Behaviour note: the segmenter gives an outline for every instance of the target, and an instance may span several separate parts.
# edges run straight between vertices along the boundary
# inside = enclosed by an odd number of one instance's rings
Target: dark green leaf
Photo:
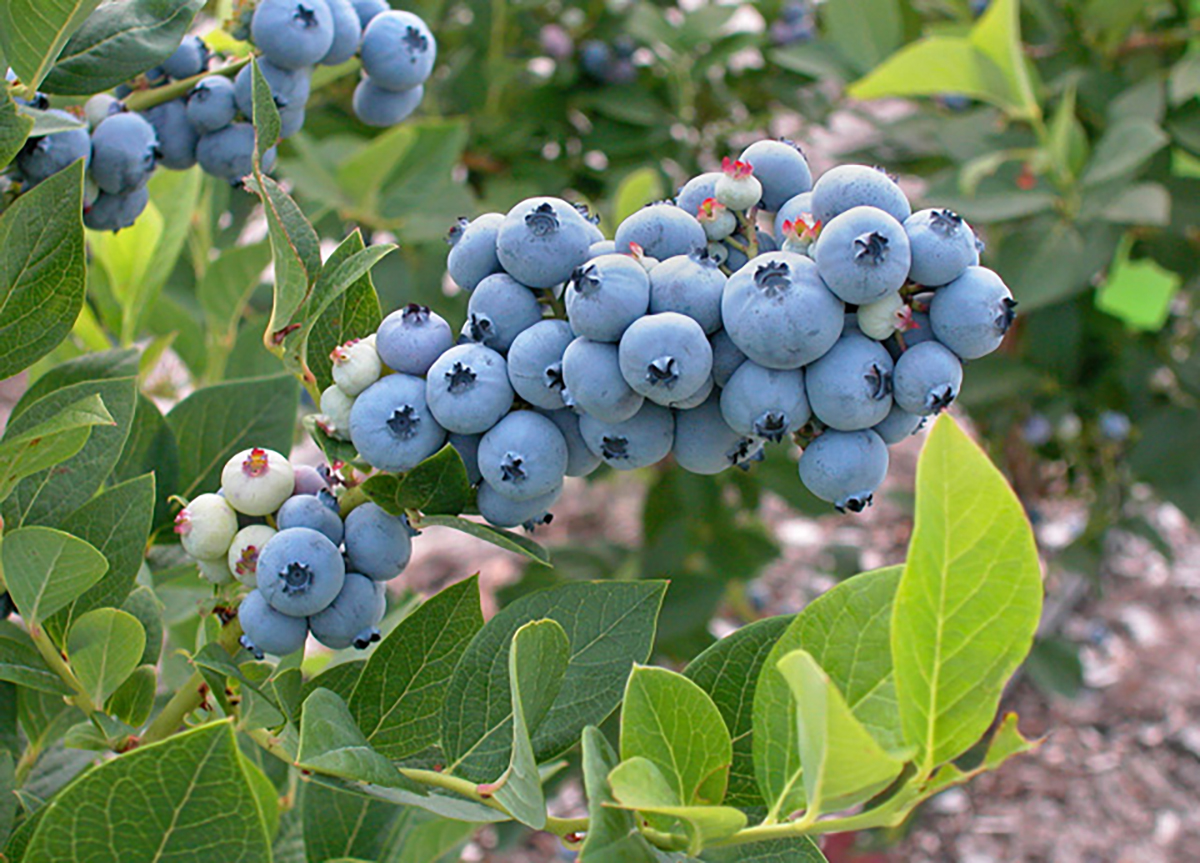
[[[146,396],[139,393],[130,432],[118,462],[113,471],[113,480],[121,482],[153,472],[155,497],[152,527],[160,526],[170,521],[170,506],[167,498],[179,487],[179,449],[174,433],[153,401]]]
[[[141,665],[156,665],[161,654],[164,629],[164,603],[158,598],[153,589],[144,585],[137,585],[122,602],[121,609],[131,614],[141,622],[146,634],[146,646],[140,661]]]
[[[34,123],[32,118],[18,111],[16,105],[9,96],[7,87],[0,87],[0,168],[7,166],[17,155],[33,128]]]
[[[424,788],[404,777],[387,759],[372,748],[355,722],[344,701],[329,690],[317,689],[308,696],[304,703],[296,763],[303,769],[343,779],[420,792]]]
[[[814,842],[806,836],[792,838],[775,839],[724,848],[711,849],[701,854],[700,859],[706,863],[827,863],[826,859]]]
[[[1169,142],[1169,137],[1154,123],[1135,118],[1121,121],[1111,126],[1097,144],[1082,177],[1083,186],[1095,186],[1133,173]]]
[[[321,255],[317,235],[293,199],[284,192],[270,177],[259,175],[247,181],[247,188],[259,196],[262,201],[268,222],[274,266],[275,286],[271,323],[269,327],[271,342],[278,345],[287,334],[283,330],[305,301],[321,270]]]
[[[584,781],[588,804],[589,825],[579,856],[579,863],[655,863],[657,858],[652,847],[637,829],[634,813],[613,807],[615,803],[607,778],[618,762],[617,755],[601,731],[593,726],[588,726],[582,732],[582,752]]]
[[[30,94],[37,89],[74,33],[97,7],[99,0],[1,0],[0,5],[0,46],[7,61],[16,72]]]
[[[329,354],[334,348],[352,339],[365,337],[377,331],[382,318],[380,302],[369,273],[363,275],[349,285],[345,291],[331,300],[314,322],[306,344],[307,366],[316,379],[318,388],[323,390],[332,384],[332,363]]]
[[[900,3],[896,0],[828,0],[822,7],[822,19],[827,37],[839,50],[848,64],[861,74],[875,67],[902,44],[903,30]]]
[[[428,514],[458,515],[471,501],[471,490],[466,469],[461,457],[453,446],[448,445],[404,475],[378,474],[368,478],[362,488],[369,498],[393,515],[401,515],[412,509]]]
[[[132,727],[139,728],[147,722],[153,709],[157,685],[157,669],[152,665],[142,665],[137,668],[131,674],[109,698],[105,708],[110,715]]]
[[[0,680],[7,681],[23,686],[58,695],[71,695],[71,691],[56,673],[49,669],[29,637],[24,631],[8,621],[0,621]]]
[[[280,136],[281,128],[280,115],[270,88],[259,67],[257,60],[252,60],[252,108],[256,142],[255,163],[257,172],[266,152],[277,145]]]
[[[539,544],[521,535],[485,524],[454,516],[433,515],[424,517],[420,520],[420,528],[441,526],[451,528],[483,540],[506,550],[521,554],[539,563],[550,564],[550,554]]]

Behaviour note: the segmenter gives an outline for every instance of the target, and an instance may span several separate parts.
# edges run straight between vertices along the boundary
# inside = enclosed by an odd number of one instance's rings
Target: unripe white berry
[[[294,486],[294,471],[286,458],[275,451],[259,448],[253,448],[241,452],[232,457],[223,468],[221,478],[223,491],[228,502],[236,511],[253,516],[263,516],[273,513],[292,493]]]
[[[175,518],[175,531],[179,536],[184,550],[193,558],[199,560],[221,559],[223,566],[225,555],[237,531],[237,515],[227,500],[219,495],[208,492],[195,498]]]
[[[379,378],[382,370],[382,364],[372,341],[363,339],[350,341],[336,348],[331,352],[332,368],[332,376],[335,383],[347,396],[355,397]]]
[[[256,576],[258,554],[269,539],[277,533],[275,529],[267,525],[251,525],[242,529],[235,535],[228,551],[227,560],[228,569],[242,583],[252,588],[257,586]]]
[[[222,585],[230,582],[234,579],[227,565],[226,557],[222,557],[210,560],[200,559],[196,561],[200,575],[207,581],[215,585]]]
[[[349,440],[350,414],[355,398],[347,395],[339,386],[333,385],[323,391],[320,400],[320,408],[326,419],[325,429],[330,436],[342,440]]]
[[[860,331],[868,337],[881,341],[889,337],[895,332],[906,328],[906,322],[912,320],[910,311],[898,292],[892,292],[878,300],[857,307],[857,320]]]

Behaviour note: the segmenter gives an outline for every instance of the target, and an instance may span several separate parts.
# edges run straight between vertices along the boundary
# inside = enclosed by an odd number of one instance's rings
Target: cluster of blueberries
[[[888,471],[888,447],[918,430],[925,418],[946,408],[960,392],[963,362],[994,352],[1013,320],[1013,298],[998,275],[979,265],[979,244],[971,227],[948,209],[913,211],[893,177],[862,164],[835,167],[813,184],[807,160],[792,142],[765,140],[683,186],[675,201],[650,204],[626,218],[608,241],[585,210],[555,197],[527,198],[508,211],[461,220],[450,232],[449,274],[470,296],[466,320],[457,338],[448,322],[424,306],[411,305],[389,314],[373,336],[338,347],[332,354],[334,384],[321,395],[321,422],[328,434],[351,441],[362,459],[382,471],[407,471],[448,442],[459,451],[478,490],[478,511],[501,528],[544,523],[568,476],[585,476],[603,462],[620,471],[646,467],[670,456],[685,470],[709,475],[762,458],[764,445],[789,438],[806,442],[799,464],[800,479],[811,492],[842,510],[862,511]],[[773,232],[757,227],[757,213],[774,213]]]
[[[115,231],[132,226],[149,201],[147,182],[157,166],[183,171],[197,164],[206,172],[238,186],[252,170],[255,139],[252,117],[252,68],[247,64],[232,78],[220,73],[206,75],[212,57],[205,43],[195,35],[185,37],[174,54],[145,76],[151,86],[198,77],[188,94],[140,112],[128,111],[120,100],[131,91],[126,87],[90,98],[84,107],[88,126],[29,139],[14,161],[24,186],[31,187],[82,158],[88,163],[88,179],[84,205],[84,222],[90,229]],[[353,98],[354,113],[369,126],[392,126],[405,120],[423,100],[423,84],[433,70],[437,44],[425,23],[413,13],[390,10],[385,0],[262,0],[248,10],[248,34],[262,53],[257,63],[270,87],[280,114],[282,139],[302,129],[314,64],[336,65],[360,54],[364,72]],[[270,171],[276,158],[274,147],[264,155],[263,169]],[[68,112],[50,111],[72,124],[77,121]],[[47,108],[49,103],[41,96],[34,107]]]
[[[303,648],[308,632],[331,649],[364,648],[380,638],[378,627],[386,608],[385,582],[399,575],[410,560],[412,531],[406,519],[390,515],[374,503],[363,503],[342,519],[326,473],[305,465],[294,466],[277,452],[256,447],[234,455],[223,468],[219,492],[197,495],[178,515],[174,525],[184,550],[197,562],[201,574],[212,583],[223,584],[236,580],[253,589],[242,601],[238,613],[244,633],[241,644],[261,659],[264,652],[282,656]]]

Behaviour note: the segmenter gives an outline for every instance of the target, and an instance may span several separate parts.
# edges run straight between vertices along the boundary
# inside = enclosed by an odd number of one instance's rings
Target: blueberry
[[[856,206],[869,206],[884,210],[901,224],[911,215],[911,207],[905,195],[896,182],[882,169],[852,164],[838,166],[828,171],[817,180],[812,189],[812,213],[819,221],[826,225],[836,216]]]
[[[758,256],[729,277],[722,300],[722,316],[727,333],[740,350],[749,358],[768,368],[789,369],[806,365],[824,354],[836,342],[844,326],[844,305],[823,282],[813,261],[801,255],[779,251]]]
[[[670,453],[674,442],[674,417],[670,409],[647,402],[630,418],[620,423],[607,423],[585,414],[580,421],[580,430],[589,449],[607,464],[618,470],[632,470],[652,465],[660,461]]]
[[[169,58],[162,63],[162,68],[168,76],[174,79],[182,79],[189,78],[202,73],[207,69],[210,57],[210,53],[207,46],[199,36],[189,35],[184,37],[179,46]]]
[[[373,340],[367,339],[353,339],[334,349],[330,355],[332,363],[332,376],[335,383],[346,395],[353,397],[359,394],[380,377],[382,365]]]
[[[706,249],[700,249],[689,254],[672,257],[661,262],[649,272],[651,313],[678,312],[696,320],[707,334],[712,334],[721,328],[721,301],[727,279],[720,270],[716,260],[709,256]]]
[[[358,572],[376,581],[386,581],[398,576],[410,562],[412,550],[412,533],[405,519],[389,514],[375,503],[367,503],[354,508],[345,518],[345,544],[347,561],[352,571]]]
[[[201,136],[217,131],[233,123],[238,110],[234,82],[223,76],[213,75],[202,79],[193,88],[187,100],[187,119]]]
[[[910,279],[920,285],[935,287],[947,284],[962,275],[968,266],[976,265],[978,261],[974,232],[962,218],[948,209],[925,209],[912,214],[904,223],[904,229],[908,237],[911,250]]]
[[[679,191],[676,197],[676,205],[689,215],[697,216],[701,205],[707,200],[714,197],[716,181],[723,175],[718,171],[701,174],[688,180]]]
[[[391,8],[386,0],[349,0],[359,18],[361,26],[364,31],[373,18],[379,14],[387,11]]]
[[[873,429],[889,446],[897,443],[914,434],[924,426],[926,418],[920,415],[910,413],[894,403],[891,409],[883,421],[875,425]]]
[[[808,191],[796,195],[784,202],[776,212],[774,223],[774,231],[777,236],[782,238],[784,234],[783,225],[784,221],[793,221],[805,214],[812,215],[812,192]]]
[[[328,479],[329,475],[329,466],[323,465],[319,468],[303,464],[293,466],[294,480],[293,494],[307,494],[314,495],[320,492],[328,492],[330,487]]]
[[[1054,426],[1048,417],[1041,413],[1034,413],[1029,416],[1021,426],[1021,437],[1029,445],[1033,447],[1040,447],[1049,442],[1054,436]]]
[[[483,435],[478,450],[479,466],[483,479],[499,493],[517,501],[527,500],[545,495],[561,485],[567,468],[568,453],[565,439],[555,423],[539,413],[527,410],[510,413]]]
[[[319,531],[303,527],[296,527],[280,531],[270,538],[259,553],[256,576],[258,589],[271,606],[282,613],[296,617],[308,617],[327,607],[341,589],[345,575],[345,566],[339,548]]]
[[[631,251],[631,243],[641,247],[646,255],[661,261],[677,255],[688,254],[696,249],[706,247],[708,242],[703,228],[696,218],[679,207],[667,202],[645,206],[627,217],[617,228],[614,240],[618,252],[627,253]]]
[[[309,98],[311,87],[311,70],[308,66],[294,69],[279,66],[266,59],[260,59],[256,63],[270,89],[275,105],[282,111],[291,108],[303,109]],[[234,81],[234,92],[237,108],[249,121],[253,116],[253,78],[251,66],[246,66],[239,71]]]
[[[542,320],[542,307],[533,291],[506,274],[498,272],[483,279],[471,294],[468,302],[467,317],[461,334],[472,341],[483,344],[501,353],[506,353],[514,340],[519,334]]]
[[[126,194],[120,195],[113,195],[101,192],[83,212],[83,223],[90,229],[98,231],[111,231],[115,232],[133,225],[149,203],[149,191],[145,185]]]
[[[993,352],[999,347],[1014,320],[1016,303],[1002,279],[990,269],[975,266],[967,268],[963,274],[934,293],[929,312],[933,335],[943,344],[964,360],[977,359]]]
[[[548,510],[561,497],[562,485],[541,496],[523,501],[515,501],[503,495],[487,483],[480,484],[477,499],[477,505],[481,516],[495,527],[508,528],[523,526],[531,532],[538,526],[550,523],[552,517]]]
[[[90,97],[84,105],[84,112],[90,129],[94,129],[105,119],[113,114],[122,112],[125,108],[117,97],[108,93],[99,93]]]
[[[603,41],[592,39],[580,44],[579,57],[580,66],[587,75],[598,81],[605,82],[610,71],[614,59],[611,47]]]
[[[226,562],[231,573],[243,584],[252,587],[257,585],[257,561],[262,549],[277,531],[270,526],[256,524],[242,528],[234,536],[227,553]]]
[[[722,163],[722,176],[717,182],[714,188],[714,197],[717,202],[735,211],[744,211],[756,206],[762,197],[762,183],[754,176],[752,166],[739,160],[733,160],[726,157]]]
[[[1101,434],[1107,440],[1119,442],[1127,440],[1132,430],[1131,422],[1128,416],[1123,413],[1109,410],[1103,412],[1099,415],[1098,422]]]
[[[294,471],[287,459],[278,452],[262,448],[252,448],[241,451],[230,458],[223,467],[221,476],[222,492],[229,503],[237,512],[252,516],[265,516],[275,512],[292,493],[295,485]]]
[[[575,337],[569,324],[560,320],[541,320],[519,334],[513,341],[508,351],[507,363],[510,382],[517,395],[535,407],[551,410],[564,408],[563,394],[565,386],[562,369],[563,353]]]
[[[602,422],[617,423],[631,418],[642,406],[644,398],[630,388],[621,372],[618,346],[610,343],[593,341],[579,336],[567,347],[563,357],[563,377],[566,389],[564,400],[569,406]]]
[[[571,327],[576,334],[596,341],[617,342],[627,327],[647,312],[650,299],[650,281],[645,268],[630,256],[621,254],[607,254],[590,260],[574,271],[566,290],[566,308]]]
[[[154,169],[158,158],[158,140],[153,126],[141,115],[134,113],[120,113],[106,118],[96,129],[92,135],[91,175],[102,192],[117,195],[127,194],[145,185]]]
[[[304,527],[319,531],[330,539],[336,546],[341,544],[344,532],[343,524],[337,510],[336,500],[326,492],[326,496],[308,495],[294,495],[283,503],[276,516],[276,524],[280,530],[296,527]]]
[[[723,388],[737,369],[747,359],[745,355],[732,340],[724,328],[711,335],[709,339],[713,354],[713,377],[715,385]]]
[[[378,626],[386,611],[386,589],[384,585],[358,573],[348,572],[340,591],[327,608],[309,617],[308,625],[314,637],[324,646],[337,650],[353,647],[362,650],[381,638]]]
[[[298,69],[315,65],[330,51],[334,37],[333,17],[325,0],[261,0],[255,10],[251,23],[251,35],[255,44],[270,62],[282,68]]]
[[[735,432],[724,420],[718,398],[710,398],[694,409],[677,411],[675,417],[675,434],[672,452],[679,466],[692,473],[707,475],[719,473],[729,467],[743,465],[754,458],[762,451],[762,440]]]
[[[710,245],[714,242],[724,240],[736,232],[738,226],[736,213],[714,199],[708,199],[701,206],[697,218],[704,230]]]
[[[821,276],[831,291],[847,303],[858,304],[872,303],[904,286],[911,264],[910,248],[904,227],[884,211],[874,207],[860,206],[846,210],[824,226],[813,250],[813,256]]]
[[[521,283],[534,288],[550,288],[567,280],[575,269],[586,261],[594,227],[572,205],[558,198],[542,197],[527,199],[517,204],[507,213],[498,233],[497,242],[498,259],[506,271]]]
[[[580,430],[580,415],[569,409],[539,411],[554,422],[566,441],[568,455],[565,476],[580,477],[590,475],[602,462],[587,446]]]
[[[175,532],[179,535],[184,551],[193,558],[211,560],[225,557],[237,531],[237,515],[226,499],[217,494],[205,493],[193,499],[175,518]]]
[[[828,352],[806,368],[805,380],[807,396],[813,415],[830,428],[847,431],[869,428],[884,420],[892,406],[892,379],[894,364],[886,349],[877,342],[859,333],[851,332],[844,334]]]
[[[473,486],[478,484],[482,478],[478,463],[478,448],[482,435],[478,434],[464,435],[450,432],[447,436],[447,442],[457,451],[465,466],[469,482]]]
[[[196,149],[200,137],[188,119],[187,115],[186,102],[182,99],[177,99],[149,108],[142,115],[154,127],[159,143],[160,161],[162,165],[171,170],[186,170],[196,164]]]
[[[351,0],[326,0],[333,22],[333,40],[329,50],[319,62],[323,65],[331,66],[340,64],[349,60],[357,53],[364,26]]]
[[[758,437],[777,442],[799,429],[809,420],[811,413],[805,389],[804,371],[800,369],[786,370],[769,369],[747,360],[730,377],[720,396],[720,409],[726,422],[738,435]]]
[[[78,159],[90,160],[92,144],[87,128],[79,128],[34,138],[29,138],[16,155],[15,162],[26,185],[32,187],[69,166]],[[75,123],[76,118],[64,111],[54,109],[47,113]]]
[[[306,118],[306,110],[304,105],[290,105],[279,109],[280,125],[279,137],[281,141],[293,136],[303,128]]]
[[[201,137],[196,150],[197,160],[204,171],[235,186],[240,186],[246,176],[252,173],[255,147],[255,129],[250,123],[236,123]],[[274,146],[264,154],[262,167],[263,171],[270,171],[274,164],[276,151]]]
[[[602,255],[613,254],[616,250],[615,241],[607,239],[603,239],[592,243],[589,247],[588,258],[593,259]]]
[[[424,83],[432,73],[437,53],[437,42],[425,22],[415,14],[403,11],[388,11],[375,16],[364,30],[360,49],[363,71],[381,88],[397,91],[403,91]]]
[[[244,634],[240,638],[241,645],[258,658],[262,660],[264,653],[282,656],[301,650],[304,646],[308,629],[307,621],[302,617],[285,615],[270,606],[260,590],[252,590],[242,601],[238,610],[238,617]]]
[[[398,125],[406,119],[417,109],[424,97],[424,88],[421,84],[400,92],[383,89],[370,77],[364,75],[354,91],[352,105],[355,116],[366,125],[379,128],[384,128]]]
[[[799,476],[805,487],[817,497],[833,504],[840,511],[860,512],[872,503],[874,493],[886,476],[889,460],[887,446],[874,431],[866,430],[847,432],[830,430],[821,434],[804,449],[799,462]]]
[[[393,370],[407,374],[422,376],[426,374],[435,360],[454,345],[454,335],[448,323],[440,316],[427,307],[415,304],[411,304],[389,314],[379,326],[376,341],[376,349],[383,362]]]
[[[694,319],[675,312],[663,312],[640,318],[627,329],[619,344],[619,362],[622,374],[632,390],[657,403],[664,405],[686,399],[695,394],[712,375],[712,351],[705,332]]]
[[[497,423],[511,408],[514,395],[508,376],[506,360],[498,353],[484,345],[470,343],[456,346],[443,353],[429,369],[426,385],[427,400],[435,418],[449,431],[464,434],[483,433]]]
[[[343,390],[335,384],[327,388],[321,393],[319,407],[322,415],[321,424],[328,435],[340,440],[350,440],[350,417],[355,398],[346,394]]]
[[[896,362],[893,378],[895,403],[910,413],[924,416],[937,413],[946,408],[956,399],[961,387],[963,373],[961,363],[954,353],[938,342],[926,341],[909,347],[902,353]]]
[[[472,291],[485,277],[502,271],[497,252],[497,240],[500,228],[504,220],[504,215],[499,213],[486,213],[470,221],[462,220],[452,229],[448,238],[451,248],[447,258],[447,269],[454,282],[465,291]]]
[[[386,471],[407,471],[438,451],[444,443],[446,432],[427,403],[425,382],[418,377],[396,372],[381,378],[356,398],[350,414],[350,437],[359,455],[375,468]]]

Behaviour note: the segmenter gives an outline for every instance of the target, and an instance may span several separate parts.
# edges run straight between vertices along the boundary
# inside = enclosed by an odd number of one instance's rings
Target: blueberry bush
[[[0,96],[0,378],[23,377],[0,447],[0,860],[428,861],[453,858],[481,824],[550,832],[581,861],[821,861],[819,835],[900,824],[925,800],[1036,746],[998,709],[1006,685],[1032,647],[1044,593],[1037,549],[1022,503],[987,456],[944,411],[1007,340],[1017,302],[981,254],[975,227],[935,198],[916,212],[893,177],[862,163],[816,175],[794,142],[767,138],[729,148],[720,111],[744,89],[749,110],[772,110],[753,90],[797,76],[783,65],[737,73],[733,55],[765,38],[781,52],[814,39],[812,10],[787,4],[758,35],[725,30],[733,12],[722,7],[552,13],[498,3],[401,11],[371,0],[0,1],[0,49],[11,72]],[[868,507],[888,468],[888,448],[931,420],[915,479],[915,521],[903,564],[851,576],[796,614],[761,618],[715,640],[706,624],[728,587],[750,580],[775,554],[774,541],[752,515],[763,487],[848,518]],[[649,481],[645,548],[582,566],[536,540],[568,477],[600,477],[639,470]],[[424,531],[458,530],[520,555],[535,567],[486,622],[476,576],[422,598],[399,586]],[[621,172],[611,185],[579,139],[642,123],[647,110],[683,128],[607,147]],[[531,44],[560,62],[529,89],[508,52]],[[682,186],[670,199],[646,152],[680,165]],[[1016,4],[997,2],[986,18],[1015,40]],[[579,812],[561,812],[555,795],[568,782],[583,789]],[[789,97],[820,117],[828,96],[813,89]],[[304,437],[325,460],[317,467],[292,456]],[[703,148],[723,157],[721,171],[700,171]],[[1014,88],[1026,79],[1012,65],[999,73]]]

